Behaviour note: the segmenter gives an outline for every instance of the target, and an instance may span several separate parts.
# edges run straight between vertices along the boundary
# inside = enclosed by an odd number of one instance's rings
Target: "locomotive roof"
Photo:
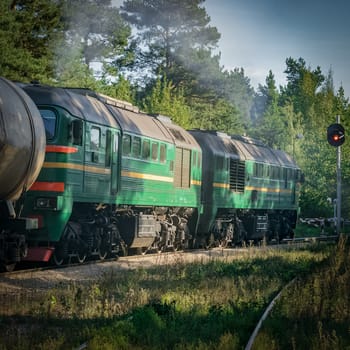
[[[269,147],[260,141],[248,137],[235,135],[228,135],[224,133],[214,131],[194,130],[189,131],[195,136],[201,146],[211,150],[215,154],[226,158],[229,154],[231,158],[237,158],[243,160],[253,160],[257,162],[266,163],[289,167],[297,167],[292,157],[280,150],[276,150]]]
[[[178,146],[189,148],[200,148],[196,140],[183,128],[173,123],[169,117],[158,115],[150,115],[139,111],[138,108],[129,104],[122,106],[120,105],[124,102],[101,94],[96,94],[97,98],[105,103],[108,107],[108,108],[117,120],[123,130],[134,134],[138,134],[151,137],[162,141],[174,143]]]
[[[232,136],[232,142],[237,145],[237,147],[240,151],[241,156],[247,159],[251,159],[259,162],[272,164],[290,167],[297,167],[293,159],[283,151],[274,149],[271,148],[259,141],[257,142],[249,138],[240,137]]]
[[[169,121],[167,122],[158,117],[139,112],[137,113],[133,111],[118,108],[110,104],[108,107],[118,121],[122,129],[133,134],[138,134],[154,138],[162,141],[174,143],[179,146],[186,147],[199,147],[194,138],[185,130]]]
[[[22,84],[21,86],[34,101],[38,105],[53,105],[62,107],[69,111],[73,115],[79,118],[87,120],[96,123],[102,123],[114,127],[118,127],[118,125],[114,118],[113,118],[104,104],[89,94],[84,95],[80,93],[78,89],[61,88],[35,84],[31,85]]]
[[[231,158],[239,159],[239,152],[236,147],[232,142],[228,135],[222,133],[218,134],[209,131],[197,130],[190,130],[189,132],[192,134],[204,150],[208,151],[216,155],[216,156],[220,156],[224,157],[230,154]]]
[[[127,102],[118,100],[95,92],[88,89],[51,87],[37,84],[20,84],[23,89],[27,92],[37,105],[54,105],[63,107],[76,117],[87,120],[94,123],[104,124],[113,127],[120,128],[124,131],[132,133],[146,136],[166,142],[174,143],[178,146],[189,148],[199,148],[198,144],[194,138],[184,129],[171,122],[170,118],[159,116],[153,116],[140,112],[138,108]]]

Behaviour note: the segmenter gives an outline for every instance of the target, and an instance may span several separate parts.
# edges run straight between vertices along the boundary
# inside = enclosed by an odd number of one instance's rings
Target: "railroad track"
[[[226,253],[232,251],[233,255],[235,251],[240,252],[250,248],[258,249],[266,246],[263,244],[258,245],[254,245],[252,240],[242,247],[219,247],[208,249],[198,249],[179,251],[171,251],[160,253],[153,253],[149,252],[146,254],[138,254],[121,257],[110,258],[102,260],[89,260],[83,263],[70,263],[58,266],[49,265],[47,266],[36,267],[19,265],[19,268],[14,271],[0,273],[0,284],[2,278],[10,277],[15,278],[16,276],[31,275],[40,272],[50,271],[54,270],[59,271],[63,271],[69,268],[77,268],[112,263],[117,261],[121,264],[126,264],[134,260],[140,261],[140,265],[142,266],[142,261],[149,259],[157,260],[161,259],[164,261],[172,256],[177,257],[187,253],[208,255],[210,258],[220,255],[225,250]],[[273,242],[265,247],[271,247],[269,248],[286,247],[295,245],[310,244],[320,242],[328,242],[337,241],[338,237],[336,234],[331,236],[326,236],[310,237],[290,239],[285,239],[278,243]]]

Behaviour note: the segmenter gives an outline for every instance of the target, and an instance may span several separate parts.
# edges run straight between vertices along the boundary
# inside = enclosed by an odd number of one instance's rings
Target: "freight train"
[[[39,111],[45,128],[46,143],[44,149],[36,149],[32,158],[38,157],[37,168],[44,161],[36,181],[25,186],[25,198],[21,200],[21,217],[36,223],[34,228],[25,230],[25,249],[20,260],[35,261],[53,261],[57,266],[71,260],[82,262],[87,258],[103,259],[107,257],[127,254],[129,250],[146,251],[234,245],[248,240],[279,239],[292,236],[297,220],[301,175],[300,169],[289,155],[245,136],[234,136],[215,131],[185,130],[165,116],[144,114],[131,104],[85,89],[51,87],[38,84],[17,84],[25,95],[29,96]],[[36,138],[36,125],[30,126],[22,124],[20,128],[25,135],[14,135],[23,139],[31,135],[38,143],[42,143],[40,132]],[[8,156],[7,161],[14,159],[13,170],[25,163],[25,156],[19,155],[15,158]],[[1,179],[12,180],[13,171],[6,171],[4,165],[0,170]],[[11,256],[2,244],[0,248],[0,260],[7,262]],[[12,114],[2,113],[2,119],[13,126]],[[27,172],[18,174],[20,178],[27,178]],[[6,237],[7,231],[3,229],[2,235]]]

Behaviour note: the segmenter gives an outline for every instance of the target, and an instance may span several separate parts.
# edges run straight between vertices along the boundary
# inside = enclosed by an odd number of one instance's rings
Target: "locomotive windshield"
[[[40,109],[40,113],[43,119],[44,124],[45,128],[46,136],[47,139],[51,139],[54,138],[56,130],[56,115],[54,111],[50,109]]]

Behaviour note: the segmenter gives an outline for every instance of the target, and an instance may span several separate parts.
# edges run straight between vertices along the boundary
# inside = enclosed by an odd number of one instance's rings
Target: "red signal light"
[[[333,124],[331,124],[327,129],[327,138],[330,145],[337,147],[341,146],[344,143],[345,139],[345,132],[344,128],[341,124],[337,123]]]

